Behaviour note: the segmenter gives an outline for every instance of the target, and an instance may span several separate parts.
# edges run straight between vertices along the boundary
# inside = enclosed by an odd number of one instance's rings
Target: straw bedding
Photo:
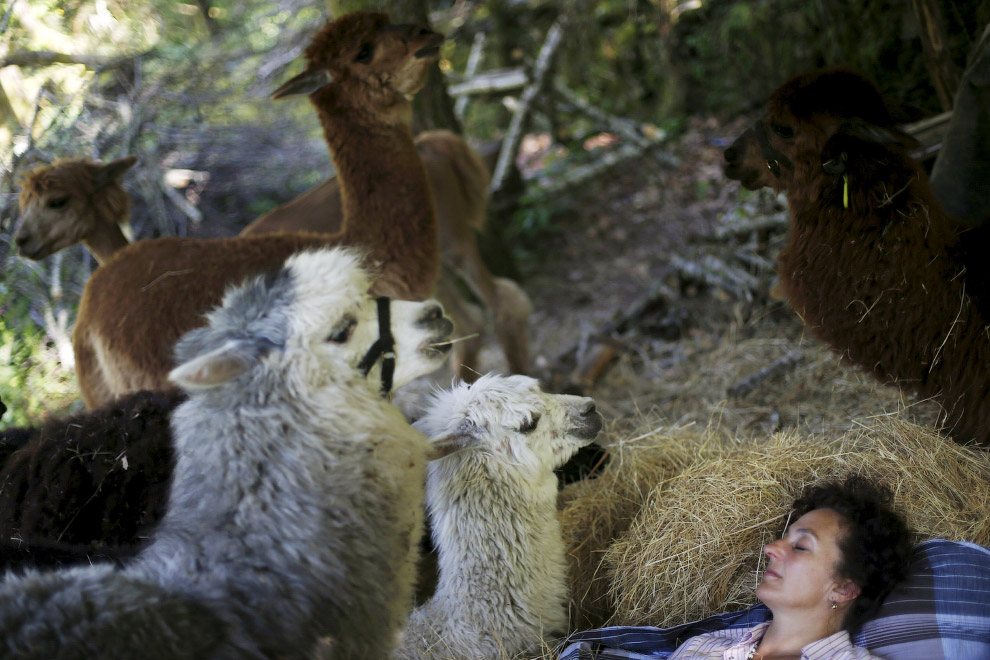
[[[872,420],[832,439],[792,431],[767,437],[725,442],[711,430],[663,429],[611,445],[612,460],[598,479],[573,485],[562,496],[562,522],[571,557],[572,622],[575,628],[612,624],[668,626],[753,604],[762,558],[761,547],[779,535],[786,523],[789,504],[807,484],[856,472],[889,485],[918,540],[939,537],[990,545],[990,459],[985,452],[959,446],[924,427],[894,417]]]

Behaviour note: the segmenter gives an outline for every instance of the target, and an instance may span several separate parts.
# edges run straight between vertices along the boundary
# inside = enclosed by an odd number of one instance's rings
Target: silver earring
[[[834,601],[832,601],[831,605],[831,609],[835,611],[838,607],[837,603]]]

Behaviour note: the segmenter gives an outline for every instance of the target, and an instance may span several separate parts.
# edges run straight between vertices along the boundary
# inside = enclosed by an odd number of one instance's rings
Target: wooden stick
[[[43,66],[54,64],[81,64],[91,69],[111,68],[119,67],[135,59],[145,56],[148,52],[129,56],[77,55],[47,51],[18,51],[0,59],[0,68],[8,66],[30,67]]]
[[[470,79],[474,77],[477,71],[483,52],[483,47],[485,43],[487,34],[483,30],[475,33],[465,70],[465,78]],[[464,115],[468,101],[468,95],[461,95],[455,103],[454,110],[455,114],[459,120],[463,120]],[[448,92],[453,96],[453,92],[449,88]]]
[[[468,95],[475,95],[504,93],[524,88],[531,81],[523,68],[512,68],[510,69],[493,69],[474,76],[459,83],[453,84],[448,87],[448,93],[459,100]]]
[[[803,352],[796,350],[790,352],[754,373],[736,382],[727,389],[727,396],[734,398],[743,397],[768,380],[779,377],[795,369],[804,359]]]
[[[510,122],[492,177],[490,192],[494,193],[501,188],[508,172],[510,164],[515,158],[521,140],[524,127],[534,100],[542,90],[553,57],[563,38],[565,31],[566,20],[562,15],[554,23],[549,30],[534,67],[533,82],[524,90],[517,108]]]

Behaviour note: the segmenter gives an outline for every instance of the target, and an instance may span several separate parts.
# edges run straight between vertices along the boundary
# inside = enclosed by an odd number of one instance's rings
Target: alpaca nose
[[[592,400],[587,401],[581,409],[580,415],[583,417],[591,416],[592,415],[597,414],[596,403]]]
[[[16,244],[19,251],[23,251],[24,247],[30,242],[31,238],[28,232],[21,230],[14,236],[14,241]]]
[[[422,315],[420,321],[423,322],[433,321],[441,319],[444,315],[444,311],[442,307],[439,303],[430,301],[427,306]]]

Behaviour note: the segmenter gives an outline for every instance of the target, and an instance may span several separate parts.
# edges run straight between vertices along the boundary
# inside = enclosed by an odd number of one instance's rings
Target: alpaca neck
[[[99,225],[100,229],[86,237],[83,242],[101,266],[105,263],[119,250],[129,245],[129,242],[121,229],[119,224],[115,222],[106,222]]]
[[[791,303],[817,336],[886,383],[896,383],[923,396],[938,399],[951,426],[970,411],[985,409],[984,393],[957,373],[959,363],[985,364],[990,358],[990,347],[983,329],[988,323],[968,292],[965,265],[954,256],[958,240],[950,220],[941,211],[926,182],[918,175],[911,174],[850,193],[849,208],[843,206],[840,190],[828,190],[816,198],[789,198],[792,220],[791,238],[779,256],[780,276]],[[917,316],[905,315],[908,310],[925,310]]]
[[[506,481],[504,474],[494,479],[480,471],[443,480],[443,489],[427,488],[435,541],[439,549],[439,583],[431,604],[438,609],[448,608],[450,617],[463,618],[468,611],[475,623],[491,626],[495,635],[500,629],[562,626],[563,604],[566,593],[566,559],[556,507],[556,480],[551,473],[538,489],[519,480]]]
[[[154,541],[145,554],[153,562],[163,559],[170,562],[190,562],[189,573],[201,587],[225,589],[231,583],[249,584],[260,593],[277,588],[279,582],[303,571],[313,574],[322,563],[299,565],[299,547],[320,547],[322,526],[313,524],[323,513],[318,506],[322,498],[320,478],[313,474],[313,466],[319,464],[320,431],[329,436],[329,428],[308,433],[303,424],[290,419],[294,409],[273,407],[263,410],[246,407],[231,411],[202,406],[199,400],[189,400],[173,413],[173,433],[176,444],[176,463],[166,514]],[[296,451],[282,451],[286,445],[296,446]],[[309,582],[318,582],[320,576],[310,577]],[[346,437],[339,443],[346,448]]]
[[[341,189],[343,222],[341,234],[345,243],[370,249],[372,258],[383,262],[387,281],[389,268],[401,265],[402,277],[409,286],[414,297],[423,298],[431,294],[438,272],[439,247],[436,214],[424,167],[413,142],[411,130],[407,122],[378,122],[350,107],[336,107],[329,111],[324,107],[318,107],[320,116]]]

